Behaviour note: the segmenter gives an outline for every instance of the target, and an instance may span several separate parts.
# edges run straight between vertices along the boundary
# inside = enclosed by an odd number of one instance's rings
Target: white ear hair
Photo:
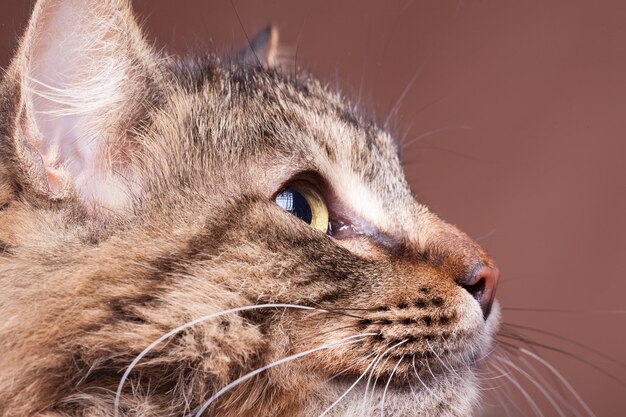
[[[22,88],[23,113],[21,125],[24,139],[39,152],[45,172],[48,191],[55,196],[74,191],[84,203],[114,208],[122,204],[127,190],[123,175],[116,171],[114,154],[124,153],[114,147],[120,145],[116,138],[123,134],[123,127],[137,107],[142,85],[141,67],[137,64],[149,48],[145,45],[127,3],[121,0],[45,0],[37,3],[19,52],[17,64]]]

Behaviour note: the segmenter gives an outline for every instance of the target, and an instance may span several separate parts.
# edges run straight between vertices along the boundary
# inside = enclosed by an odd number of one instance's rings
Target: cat
[[[500,274],[492,259],[464,233],[443,221],[415,200],[405,179],[393,136],[359,111],[358,107],[303,70],[285,71],[275,27],[259,33],[242,52],[231,58],[208,54],[184,60],[153,49],[143,35],[126,0],[39,0],[0,89],[0,348],[0,415],[5,417],[204,416],[471,416],[479,403],[478,371],[491,349],[501,312],[494,296]]]

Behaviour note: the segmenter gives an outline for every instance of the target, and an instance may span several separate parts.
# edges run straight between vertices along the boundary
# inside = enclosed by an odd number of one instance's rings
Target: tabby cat
[[[228,59],[209,55],[183,60],[155,50],[144,38],[125,0],[41,0],[35,4],[29,25],[0,88],[0,415],[5,417],[294,416],[471,416],[478,404],[479,365],[489,353],[500,314],[493,298],[499,275],[494,263],[476,243],[416,202],[403,175],[394,139],[346,99],[303,71],[282,70],[276,29],[270,28],[258,35],[242,53]]]

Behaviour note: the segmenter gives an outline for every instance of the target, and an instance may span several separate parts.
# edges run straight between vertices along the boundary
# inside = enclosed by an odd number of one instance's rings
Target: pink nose
[[[485,321],[490,313],[493,303],[499,278],[499,271],[497,268],[484,266],[478,270],[475,274],[469,276],[460,282],[458,283],[473,296],[477,300],[481,307]]]

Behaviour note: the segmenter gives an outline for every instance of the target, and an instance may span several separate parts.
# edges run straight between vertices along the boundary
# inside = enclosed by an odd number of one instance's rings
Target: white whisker
[[[428,357],[425,357],[426,364],[427,368],[433,379],[435,382],[437,379],[437,378],[434,374],[429,364],[429,362]]]
[[[487,374],[492,376],[487,377],[483,376],[480,377],[481,381],[489,381],[489,382],[502,379],[507,377],[505,375],[499,372],[496,373],[493,369],[489,369],[489,367],[490,363],[487,363],[487,366],[488,370]],[[494,353],[492,357],[496,357],[500,355]],[[498,386],[502,386],[505,384],[501,384]]]
[[[218,398],[236,386],[269,369],[284,363],[289,362],[321,350],[357,343],[361,341],[368,336],[376,335],[376,333],[364,333],[329,342],[315,348],[286,357],[248,373],[225,386],[213,395],[199,407],[193,417],[200,417],[207,408]],[[357,338],[357,340],[351,340]]]
[[[516,396],[514,394],[510,383],[507,383],[502,386],[506,390],[505,397],[508,401],[510,405],[512,405],[517,412],[522,416],[527,414],[527,412],[523,410],[516,400]],[[508,368],[505,371],[504,377],[507,379],[507,382],[510,382],[510,378],[513,378],[512,370],[511,372]],[[499,355],[494,355],[495,360],[503,355],[508,356],[504,351]]]
[[[384,122],[384,126],[388,126],[391,118],[395,116],[406,96],[411,89],[416,80],[418,79],[422,71],[429,60],[425,60],[420,66],[412,77],[409,82],[405,87],[400,95],[390,110]]]
[[[325,310],[312,307],[289,304],[262,304],[260,305],[253,305],[234,308],[207,315],[193,320],[171,330],[153,342],[140,353],[131,363],[123,375],[118,385],[114,402],[114,417],[119,417],[119,409],[122,391],[125,383],[131,372],[143,357],[163,341],[182,331],[198,324],[224,315],[257,309],[270,308],[290,308],[313,311],[327,311]]]
[[[560,400],[562,404],[564,404],[566,408],[578,417],[583,417],[579,410],[574,406],[566,399],[564,395],[551,387],[551,385],[531,363],[524,357],[518,356],[517,359],[523,363],[527,368],[539,381],[543,382],[545,388],[549,390],[554,396]]]
[[[372,385],[372,390],[370,394],[369,400],[373,401],[375,396],[375,392],[377,384],[377,382],[380,376],[380,372],[377,372]],[[389,359],[389,357],[386,357],[382,363],[379,363],[380,367],[380,371],[384,371],[385,366]]]
[[[407,339],[397,343],[386,350],[382,353],[380,359],[375,365],[370,372],[366,386],[366,389],[364,395],[364,400],[363,405],[367,404],[368,400],[368,391],[370,382],[373,375],[375,371],[375,367],[379,365],[384,356],[388,354],[392,350],[397,347],[407,342],[409,340]],[[372,388],[372,392],[370,395],[371,399],[373,399],[375,391],[376,383],[378,378],[378,374],[374,381]],[[386,362],[388,358],[383,362],[383,367]]]
[[[333,375],[325,380],[324,383],[325,384],[335,379],[348,372],[354,365],[352,365]],[[366,361],[370,358],[374,356],[378,356],[374,353],[370,353],[370,354],[364,357],[363,360]],[[374,360],[376,359],[375,357]]]
[[[498,402],[505,412],[507,417],[512,417],[509,407],[509,406],[503,399],[501,394],[498,390],[494,390],[494,393]]]
[[[335,407],[348,393],[352,391],[357,384],[363,379],[369,370],[371,368],[381,355],[379,354],[373,359],[365,370],[347,390],[334,402],[325,410],[317,417],[322,417]]]
[[[511,375],[505,374],[507,378],[519,391],[524,397],[533,411],[537,416],[544,417],[544,415],[541,411],[536,403],[528,393],[515,378]],[[491,364],[499,371],[504,373],[503,369],[494,363]],[[497,361],[504,365],[504,363],[499,361],[503,358],[493,358]]]
[[[367,401],[367,396],[369,391],[369,387],[373,373],[377,365],[391,348],[389,348],[381,354],[378,355],[376,360],[370,372],[366,383],[366,387],[364,393],[363,405],[364,407]]]
[[[393,369],[387,382],[384,389],[381,401],[381,417],[384,417],[384,407],[386,396],[386,394],[392,379],[398,367],[406,355],[402,355],[402,356]]]
[[[566,417],[561,408],[543,386],[538,381],[525,371],[519,366],[518,366],[508,359],[501,357],[500,361],[505,363],[515,370],[529,381],[539,390],[561,417]]]
[[[445,369],[459,378],[459,380],[462,380],[461,376],[456,371],[451,368],[445,363],[444,362],[432,347],[428,339],[425,339],[426,342],[430,351],[434,354],[436,358],[442,365]]]
[[[413,144],[433,135],[449,130],[458,129],[469,130],[473,129],[469,126],[459,125],[461,126],[447,126],[431,130],[411,139],[404,144],[404,148],[407,148],[413,145]]]
[[[421,385],[425,388],[425,390],[439,401],[449,406],[450,408],[458,413],[458,415],[463,415],[464,413],[452,404],[446,399],[437,394],[435,391],[428,387],[424,381],[420,377],[415,365],[415,355],[413,355],[412,362],[413,369],[416,376]]]
[[[589,415],[593,417],[596,417],[593,412],[586,403],[580,396],[577,392],[563,376],[554,367],[542,358],[526,349],[520,347],[519,351],[533,358],[539,362],[556,376],[561,382],[570,392],[577,400]]]

